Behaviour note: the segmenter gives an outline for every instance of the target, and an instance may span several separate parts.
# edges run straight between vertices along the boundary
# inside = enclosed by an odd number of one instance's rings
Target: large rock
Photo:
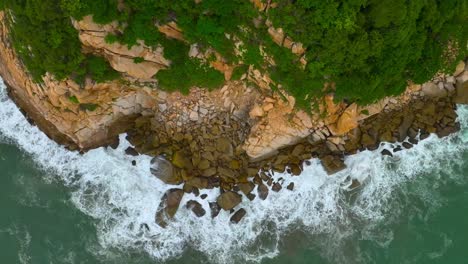
[[[240,209],[234,213],[230,219],[231,224],[232,223],[235,223],[236,224],[240,222],[242,218],[246,215],[246,210],[242,208]]]
[[[435,83],[431,82],[427,82],[422,85],[422,90],[426,96],[433,97],[442,97],[447,96],[447,91],[444,89],[440,89]]]
[[[165,183],[170,184],[180,184],[182,181],[181,177],[177,174],[175,172],[172,164],[163,157],[161,156],[157,156],[152,159],[151,162],[150,172],[159,179]]]
[[[456,97],[454,98],[454,102],[460,104],[468,104],[468,71],[464,71],[461,75],[456,78]]]
[[[191,200],[187,202],[186,207],[186,208],[191,210],[197,217],[201,217],[205,215],[206,213],[205,209],[202,206],[199,202],[192,200]]]
[[[242,199],[241,195],[231,191],[226,191],[228,192],[225,192],[218,197],[217,202],[221,208],[228,211],[232,209],[236,206],[241,203]]]
[[[334,124],[329,126],[330,131],[335,135],[343,135],[350,131],[358,126],[358,118],[359,114],[358,111],[358,107],[356,103],[354,103],[349,106],[346,109],[341,115],[338,119],[338,121]]]
[[[111,44],[104,41],[107,34],[115,32],[118,26],[117,22],[104,25],[97,24],[93,21],[92,16],[84,16],[81,21],[72,20],[74,26],[79,32],[79,38],[83,46],[100,52],[103,56],[107,58],[111,66],[116,70],[127,74],[133,77],[143,79],[151,79],[159,70],[167,68],[171,62],[163,57],[163,49],[159,47],[154,49],[145,45],[143,41],[139,41],[138,45],[135,45],[130,48],[125,44],[121,44],[117,42]],[[145,60],[140,63],[135,63],[133,58],[142,58]]]
[[[346,168],[346,166],[342,160],[339,157],[331,155],[330,155],[323,157],[321,160],[323,166],[326,172],[330,175],[331,175],[340,171]]]
[[[166,192],[162,198],[155,216],[155,222],[162,227],[167,227],[167,222],[165,221],[172,219],[175,215],[178,209],[184,193],[183,189],[171,189]]]
[[[268,187],[264,184],[259,184],[261,185],[258,185],[257,189],[258,195],[261,200],[265,200],[267,197],[269,193],[269,191]]]

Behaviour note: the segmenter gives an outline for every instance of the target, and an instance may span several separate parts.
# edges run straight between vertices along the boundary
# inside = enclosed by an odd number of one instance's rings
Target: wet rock
[[[414,138],[409,138],[408,141],[412,144],[414,145],[418,144],[418,140]]]
[[[186,208],[191,210],[197,217],[201,217],[205,215],[206,213],[205,209],[202,206],[199,202],[192,200],[191,200],[187,202],[186,207]]]
[[[399,141],[401,141],[405,140],[408,135],[408,130],[411,126],[414,120],[414,115],[412,114],[408,114],[404,116],[402,121],[398,129],[399,137]]]
[[[274,192],[279,192],[282,188],[282,187],[280,183],[277,182],[273,184],[272,189]]]
[[[134,148],[130,147],[129,147],[125,150],[125,154],[132,156],[138,156],[139,154]]]
[[[393,155],[389,150],[385,149],[381,151],[381,155],[386,156],[394,157],[393,156]]]
[[[361,144],[365,147],[371,150],[374,149],[377,144],[377,143],[376,139],[369,135],[370,134],[364,133],[361,138]]]
[[[456,97],[454,98],[454,102],[460,104],[468,104],[468,71],[464,71],[463,73],[456,78],[457,83],[456,84]]]
[[[223,209],[227,211],[232,209],[236,206],[241,203],[242,199],[241,195],[231,191],[227,191],[222,194],[217,198],[217,202],[219,206]]]
[[[402,145],[405,149],[411,149],[413,146],[411,143],[407,142],[403,142]]]
[[[437,132],[436,133],[439,138],[442,138],[447,136],[453,133],[455,133],[460,130],[460,127],[458,123],[455,127],[452,127],[448,126],[444,128],[437,130]]]
[[[210,202],[209,205],[211,212],[211,217],[214,218],[217,216],[218,216],[219,212],[220,212],[221,208],[218,204],[217,202]]]
[[[178,209],[184,193],[183,189],[171,189],[166,192],[162,198],[155,216],[155,220],[157,224],[164,228],[167,224],[166,220],[173,218],[176,213]]]
[[[118,148],[119,144],[119,138],[117,137],[111,142],[113,143],[109,144],[110,147],[115,150],[116,149]]]
[[[246,195],[249,195],[247,194],[251,193],[255,186],[252,182],[247,182],[249,183],[239,183],[238,186],[241,191]]]
[[[398,146],[394,148],[393,151],[394,153],[399,151],[403,151],[402,150],[401,146]]]
[[[299,176],[301,173],[302,172],[300,166],[296,164],[291,164],[290,166],[291,174],[295,176]],[[310,161],[306,161],[306,163],[308,162]]]
[[[246,210],[242,208],[240,209],[236,212],[234,214],[230,219],[230,221],[231,223],[235,223],[236,224],[240,222],[242,218],[246,215]]]
[[[294,189],[294,182],[292,182],[289,184],[288,185],[286,188],[291,191]]]
[[[253,201],[255,199],[256,195],[252,193],[249,193],[247,196],[247,198],[251,201]]]
[[[261,200],[265,200],[267,198],[269,191],[268,187],[266,185],[262,184],[261,184],[259,185],[258,185],[257,189],[258,195]]]
[[[151,160],[151,163],[150,172],[159,179],[164,182],[168,184],[179,184],[183,181],[182,180],[179,175],[175,173],[174,169],[171,163],[168,161],[162,156],[157,156]]]
[[[342,160],[339,157],[331,155],[328,155],[321,159],[322,164],[326,172],[330,175],[331,175],[340,171],[346,168],[346,166]]]
[[[137,166],[135,165],[137,164],[135,160],[131,160],[133,161],[131,162],[133,166]]]
[[[203,194],[199,197],[204,200],[205,199],[209,196],[207,194]]]

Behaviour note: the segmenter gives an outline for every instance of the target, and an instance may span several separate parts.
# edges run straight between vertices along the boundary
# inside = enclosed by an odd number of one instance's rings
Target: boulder
[[[197,217],[201,217],[205,215],[206,213],[205,209],[202,206],[199,202],[192,200],[191,200],[187,202],[186,207],[186,208],[191,210]]]
[[[431,97],[442,97],[447,96],[447,91],[444,89],[440,89],[436,84],[431,82],[427,82],[422,85],[422,90],[426,96]]]
[[[330,175],[331,175],[340,171],[346,168],[346,166],[343,161],[339,157],[331,155],[327,155],[321,159],[322,164],[326,172]]]
[[[240,209],[234,213],[230,219],[231,224],[232,223],[235,223],[236,224],[240,222],[242,218],[246,215],[246,210],[242,208]]]
[[[268,187],[266,185],[262,184],[261,184],[259,185],[258,185],[257,189],[258,195],[260,199],[265,200],[267,198],[269,191]]]
[[[286,188],[291,191],[294,189],[294,184],[292,181]]]
[[[155,222],[162,227],[165,228],[167,224],[166,220],[173,218],[176,213],[178,209],[184,193],[183,189],[169,189],[162,198],[155,216]]]
[[[456,97],[454,98],[454,102],[460,104],[468,104],[468,71],[464,71],[460,76],[455,79],[457,80],[456,87]]]
[[[165,183],[170,184],[180,184],[182,181],[181,177],[174,171],[173,165],[162,156],[156,156],[158,157],[154,157],[151,161],[150,172],[159,179]]]
[[[249,195],[247,194],[251,193],[255,186],[252,182],[249,182],[245,183],[239,183],[238,186],[241,191],[246,195]]]
[[[401,141],[405,140],[408,134],[408,130],[411,126],[414,120],[414,115],[412,114],[408,114],[404,116],[402,121],[398,129],[399,137],[399,141]]]
[[[125,150],[125,154],[132,156],[138,156],[139,154],[134,148],[130,147],[129,147]]]
[[[241,195],[231,191],[227,191],[222,194],[217,198],[217,202],[220,207],[225,210],[228,211],[232,209],[236,206],[241,203],[242,199]]]
[[[279,192],[282,188],[282,187],[280,183],[277,182],[273,184],[272,189],[274,192]]]
[[[211,217],[214,218],[218,215],[221,209],[217,202],[210,202],[209,205],[211,212]]]
[[[381,155],[386,156],[394,157],[393,156],[393,155],[389,150],[385,149],[381,151]]]

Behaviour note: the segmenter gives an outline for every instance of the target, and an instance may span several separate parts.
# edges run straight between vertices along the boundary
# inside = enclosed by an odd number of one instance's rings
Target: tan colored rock
[[[454,100],[456,103],[463,104],[468,104],[468,71],[465,71],[457,77],[456,81],[456,96]]]
[[[464,72],[465,68],[465,63],[464,61],[460,61],[460,63],[458,64],[454,73],[455,78],[456,77]]]
[[[358,108],[356,103],[352,103],[343,113],[339,118],[336,124],[335,124],[328,126],[333,135],[343,135],[350,131],[358,126],[358,119],[359,113],[357,112]]]
[[[79,32],[79,38],[82,44],[89,49],[96,51],[106,58],[114,69],[120,72],[125,73],[135,78],[144,79],[151,79],[160,69],[164,69],[168,67],[170,63],[163,55],[163,49],[161,48],[153,49],[147,46],[141,41],[136,45],[129,49],[127,45],[116,42],[109,45],[105,40],[106,35],[114,33],[117,29],[117,25],[115,22],[105,25],[99,25],[93,22],[92,16],[85,16],[81,21],[73,21],[73,24]],[[142,57],[145,61],[141,63],[134,63],[134,58],[138,57]]]
[[[264,111],[263,110],[260,106],[256,104],[249,113],[250,118],[254,118],[261,117],[264,115]]]
[[[175,22],[172,21],[164,25],[158,26],[158,30],[169,38],[171,38],[176,39],[181,41],[185,41],[182,30],[181,30]]]

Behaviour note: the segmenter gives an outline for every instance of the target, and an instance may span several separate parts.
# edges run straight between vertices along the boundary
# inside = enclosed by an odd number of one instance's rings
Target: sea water
[[[68,150],[52,141],[35,127],[30,125],[7,95],[4,85],[0,85],[0,263],[339,263],[468,263],[468,106],[459,106],[457,111],[462,130],[441,140],[434,134],[411,149],[398,152],[392,157],[379,155],[381,149],[391,149],[396,144],[383,143],[378,150],[362,152],[345,158],[347,169],[329,177],[317,159],[312,159],[299,177],[275,173],[274,177],[285,179],[284,186],[294,181],[294,191],[284,188],[278,193],[270,191],[267,200],[255,199],[252,203],[244,196],[239,208],[243,208],[248,212],[239,224],[229,224],[230,214],[224,211],[213,220],[209,213],[200,219],[182,205],[191,199],[198,200],[208,213],[208,203],[216,200],[220,190],[201,190],[209,196],[204,200],[186,193],[175,218],[165,229],[154,223],[155,212],[165,191],[174,187],[161,182],[149,172],[151,158],[143,155],[136,157],[125,155],[124,150],[130,145],[122,134],[118,149],[102,148],[92,150],[82,155]],[[349,188],[354,179],[363,184],[353,191]],[[136,166],[132,166],[132,160],[136,160]]]

